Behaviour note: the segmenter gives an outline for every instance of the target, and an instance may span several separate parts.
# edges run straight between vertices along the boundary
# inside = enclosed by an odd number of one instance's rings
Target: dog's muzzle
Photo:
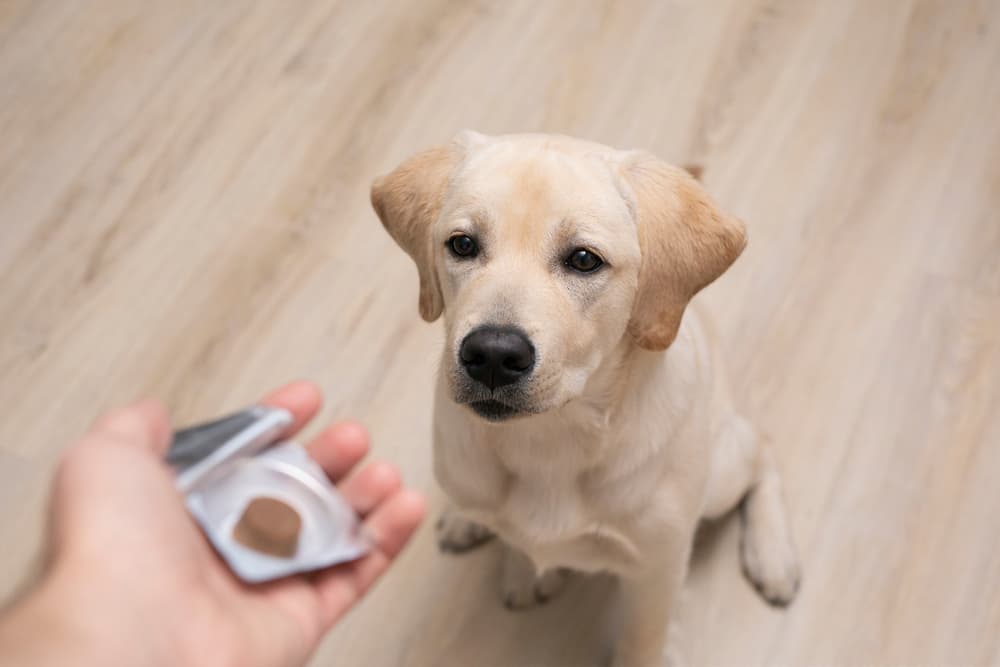
[[[459,347],[458,360],[463,376],[457,400],[470,406],[479,416],[491,421],[500,421],[530,411],[520,408],[522,388],[517,385],[530,376],[536,361],[534,346],[525,333],[516,328],[486,325],[476,328],[467,334]]]
[[[515,383],[530,373],[535,363],[535,353],[533,345],[524,333],[516,329],[490,326],[484,326],[472,330],[462,341],[459,351],[459,359],[466,374],[475,381],[492,390]]]

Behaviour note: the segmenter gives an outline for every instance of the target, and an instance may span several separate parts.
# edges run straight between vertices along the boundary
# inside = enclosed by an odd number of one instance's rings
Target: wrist
[[[180,664],[169,655],[171,648],[167,633],[158,631],[157,620],[143,610],[123,603],[114,592],[87,587],[87,580],[56,567],[35,588],[9,610],[0,621],[0,663],[22,665],[26,667],[52,667],[72,664],[81,667],[112,667],[119,666],[156,667]]]

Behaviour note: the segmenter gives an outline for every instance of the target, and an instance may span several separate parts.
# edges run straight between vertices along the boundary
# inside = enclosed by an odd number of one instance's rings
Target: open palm
[[[70,592],[68,602],[90,608],[95,623],[114,626],[121,635],[147,636],[149,655],[167,651],[185,665],[299,665],[305,662],[325,632],[362,596],[401,550],[424,515],[424,502],[418,494],[403,489],[399,475],[389,464],[371,463],[350,474],[368,450],[368,437],[362,426],[350,422],[333,425],[316,436],[306,447],[360,515],[377,548],[359,561],[262,585],[247,585],[236,578],[218,557],[186,511],[170,470],[163,460],[172,433],[167,416],[160,404],[147,402],[104,416],[64,457],[53,488],[52,515],[53,578],[61,580]],[[261,403],[286,408],[296,417],[288,435],[292,435],[316,414],[322,397],[313,385],[301,382],[288,385],[265,398]]]

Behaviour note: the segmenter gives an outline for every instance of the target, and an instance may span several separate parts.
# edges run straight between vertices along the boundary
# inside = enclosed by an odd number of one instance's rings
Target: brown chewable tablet
[[[274,556],[286,558],[294,556],[297,550],[301,528],[301,517],[293,508],[284,502],[270,497],[259,497],[252,500],[247,506],[233,530],[233,538],[241,544],[255,551]]]

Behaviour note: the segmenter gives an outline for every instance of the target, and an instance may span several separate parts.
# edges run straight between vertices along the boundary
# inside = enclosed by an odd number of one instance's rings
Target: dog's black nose
[[[530,371],[535,363],[534,349],[528,338],[522,333],[514,329],[485,326],[474,330],[467,335],[460,346],[459,356],[463,366],[470,377],[492,389],[513,383]]]

